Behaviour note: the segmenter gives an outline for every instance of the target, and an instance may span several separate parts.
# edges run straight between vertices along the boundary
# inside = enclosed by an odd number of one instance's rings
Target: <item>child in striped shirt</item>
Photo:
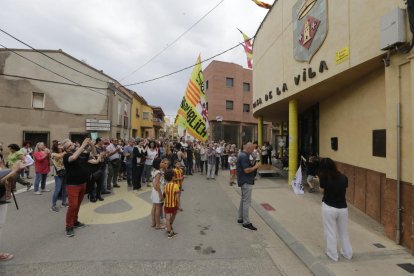
[[[173,170],[173,181],[177,183],[179,186],[181,191],[184,191],[183,186],[183,182],[184,176],[182,168],[181,163],[180,161],[176,161],[174,165],[175,167]]]
[[[178,233],[175,233],[172,227],[174,221],[178,210],[180,209],[180,188],[178,184],[173,180],[173,171],[167,170],[164,175],[165,180],[167,183],[164,189],[164,210],[166,217],[167,235],[169,239],[173,237]]]

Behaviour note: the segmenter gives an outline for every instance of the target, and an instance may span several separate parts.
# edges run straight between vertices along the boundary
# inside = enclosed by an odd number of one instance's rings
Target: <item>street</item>
[[[2,238],[2,251],[15,253],[15,258],[0,267],[0,275],[187,275],[311,275],[310,271],[296,257],[251,208],[250,215],[253,224],[258,227],[258,232],[245,230],[236,222],[239,197],[235,190],[227,184],[228,172],[221,172],[215,180],[208,181],[198,173],[185,179],[182,200],[183,212],[178,213],[174,228],[178,235],[172,239],[168,239],[164,230],[155,230],[151,228],[150,211],[150,188],[146,188],[137,195],[127,189],[126,182],[121,182],[121,188],[114,190],[115,194],[107,195],[103,202],[91,203],[85,198],[81,207],[79,220],[87,224],[85,228],[75,230],[75,237],[69,238],[65,237],[64,226],[66,209],[62,207],[58,213],[50,211],[50,202],[51,194],[34,195],[32,191],[19,193],[17,199],[21,210],[16,210],[14,204],[8,204],[9,211]],[[52,183],[48,188],[54,188]]]

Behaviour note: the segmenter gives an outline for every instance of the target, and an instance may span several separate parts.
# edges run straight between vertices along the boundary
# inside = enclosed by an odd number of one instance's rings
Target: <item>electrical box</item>
[[[381,50],[387,50],[395,46],[406,42],[406,27],[405,14],[405,10],[399,8],[395,8],[381,18],[381,25],[380,46]]]

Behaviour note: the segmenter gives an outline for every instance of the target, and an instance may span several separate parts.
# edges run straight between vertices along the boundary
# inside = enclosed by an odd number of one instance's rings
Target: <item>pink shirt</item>
[[[45,152],[41,151],[36,151],[38,152],[34,152],[33,156],[35,161],[34,166],[35,164],[35,173],[37,173],[46,174],[50,172],[49,159],[48,155]]]

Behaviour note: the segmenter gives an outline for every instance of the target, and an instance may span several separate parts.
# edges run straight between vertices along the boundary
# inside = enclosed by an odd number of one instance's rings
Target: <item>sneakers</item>
[[[113,185],[114,188],[120,188],[120,185]]]
[[[257,231],[257,228],[255,227],[250,223],[248,224],[243,224],[243,228],[247,230]]]
[[[237,223],[242,224],[243,223],[243,219],[239,219],[238,218]]]
[[[36,195],[41,195],[43,194],[39,191],[33,193]]]
[[[41,189],[41,192],[50,192],[52,190],[46,189]]]
[[[82,228],[86,226],[85,224],[78,221],[74,224],[74,228]]]
[[[52,210],[50,211],[59,212],[59,208],[56,206],[52,206],[51,209]]]
[[[309,188],[309,193],[314,193],[316,191],[315,188],[311,188],[310,190]]]
[[[62,203],[62,207],[68,207],[69,206],[68,203]]]
[[[66,236],[69,237],[73,237],[74,235],[74,228],[72,227],[67,227],[66,230]]]
[[[178,234],[173,231],[171,231],[167,233],[169,234],[166,236],[170,239],[177,235]]]

